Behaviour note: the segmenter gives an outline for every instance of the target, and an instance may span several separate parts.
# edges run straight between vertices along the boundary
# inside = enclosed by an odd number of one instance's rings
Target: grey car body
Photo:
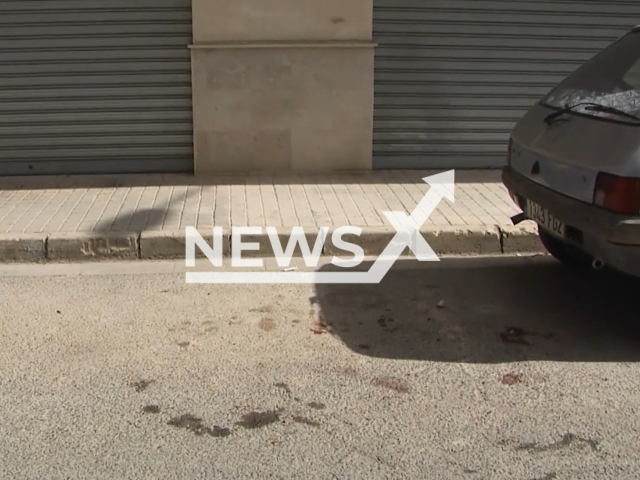
[[[549,251],[561,260],[573,263],[586,261],[597,269],[606,266],[640,277],[640,25],[612,44],[568,77],[529,111],[513,129],[509,143],[508,164],[503,170],[502,178],[513,199],[523,211],[525,217],[538,223],[541,239]]]

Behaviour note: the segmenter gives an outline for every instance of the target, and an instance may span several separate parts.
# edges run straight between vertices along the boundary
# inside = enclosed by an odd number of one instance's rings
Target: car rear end
[[[640,276],[640,30],[635,29],[578,70],[529,111],[513,130],[509,145],[507,165],[503,172],[503,180],[513,199],[527,217],[537,223],[541,232],[589,255],[599,264],[606,264],[621,271]],[[609,108],[611,112],[594,112],[587,107],[565,108],[584,104],[593,104]]]

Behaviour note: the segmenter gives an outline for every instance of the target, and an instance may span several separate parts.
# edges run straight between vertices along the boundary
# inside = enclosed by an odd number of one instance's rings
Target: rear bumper
[[[592,205],[565,196],[538,184],[517,173],[510,167],[504,167],[502,174],[502,179],[504,184],[510,192],[518,198],[518,204],[522,207],[522,199],[528,199],[549,210],[555,217],[564,222],[569,233],[574,232],[578,238],[580,233],[595,237],[612,244],[624,246],[640,246],[640,215],[636,217],[623,216],[608,212]]]
[[[572,199],[535,183],[514,171],[509,167],[504,167],[502,176],[503,182],[521,208],[524,207],[523,199],[529,199],[547,209],[558,219],[566,224],[566,242],[585,252],[593,258],[599,258],[607,265],[616,270],[635,276],[640,277],[640,218],[622,216],[610,213],[589,204]]]

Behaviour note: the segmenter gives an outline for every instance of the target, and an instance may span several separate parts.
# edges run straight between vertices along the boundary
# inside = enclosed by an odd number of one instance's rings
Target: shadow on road
[[[420,264],[416,261],[398,262],[379,285],[316,285],[316,299],[311,299],[319,305],[322,317],[334,335],[340,338],[350,349],[371,357],[449,362],[494,363],[538,360],[580,362],[634,362],[640,359],[640,281],[612,273],[574,273],[549,258],[529,258],[499,259],[446,259],[439,263]],[[323,270],[336,270],[333,265]]]

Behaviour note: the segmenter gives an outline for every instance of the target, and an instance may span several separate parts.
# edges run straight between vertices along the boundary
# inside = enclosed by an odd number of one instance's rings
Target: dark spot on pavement
[[[142,411],[145,413],[147,413],[156,414],[160,412],[160,407],[156,405],[147,405],[143,407]]]
[[[199,436],[207,435],[209,436],[218,438],[223,437],[228,437],[231,433],[230,429],[217,426],[213,426],[212,428],[204,426],[201,419],[190,414],[185,414],[178,417],[172,418],[168,423],[168,425],[188,430]]]
[[[278,382],[280,383],[276,383],[274,386],[283,390],[289,394],[291,393],[291,391],[289,387],[286,383],[282,382]]]
[[[393,333],[399,329],[399,327],[395,326],[390,326],[389,323],[393,323],[394,319],[387,315],[383,315],[378,319],[378,323],[382,328],[383,330],[389,333]]]
[[[515,384],[517,383],[521,383],[522,378],[522,374],[506,373],[508,374],[504,374],[501,380],[502,384],[510,386]]]
[[[276,411],[272,411],[258,412],[254,411],[243,415],[241,421],[235,424],[247,429],[252,429],[261,428],[277,422],[279,421],[280,417],[279,413]]]
[[[328,330],[328,326],[324,321],[320,320],[316,322],[311,326],[311,331],[315,334],[322,334],[327,332]]]
[[[519,327],[506,327],[504,332],[500,333],[500,337],[503,343],[512,344],[517,344],[521,345],[530,346],[531,344],[529,340],[525,337],[537,336],[547,340],[554,338],[556,334],[551,332],[545,333],[539,333],[527,331]]]
[[[230,429],[225,427],[221,427],[214,425],[212,429],[210,429],[210,435],[217,438],[222,438],[227,437],[231,434],[231,430]]]
[[[351,367],[346,367],[341,370],[344,375],[352,377],[356,377],[357,375],[357,371],[355,368]]]
[[[185,348],[189,346],[191,342],[185,341],[182,342],[177,342],[177,345],[182,348]]]
[[[131,386],[135,388],[136,392],[141,392],[147,389],[151,384],[155,383],[155,380],[139,380],[139,381],[132,383]]]
[[[536,453],[551,451],[555,451],[575,444],[588,446],[594,451],[598,451],[598,442],[594,440],[582,438],[570,433],[566,433],[561,440],[547,445],[539,445],[535,443],[522,444],[516,447],[516,450],[523,450]]]
[[[472,474],[477,473],[477,470],[467,469],[465,468],[463,471],[463,473]]]
[[[59,310],[56,311],[57,314],[61,314],[61,311]]]
[[[292,419],[294,422],[303,424],[315,427],[320,427],[320,423],[314,421],[302,416],[292,415]]]
[[[529,346],[532,344],[524,337],[530,334],[523,329],[518,327],[507,327],[504,332],[500,333],[500,337],[503,343],[510,344],[515,344]]]
[[[333,24],[337,24],[345,22],[345,19],[342,17],[332,17],[331,20]]]
[[[326,407],[323,403],[315,402],[310,402],[306,405],[310,408],[317,410],[321,410],[326,408]]]
[[[217,328],[216,327],[209,327],[204,330],[206,331],[204,332],[209,333],[217,331]]]
[[[292,322],[292,323],[297,324],[301,323],[301,320],[298,319],[294,319]]]
[[[265,331],[273,331],[276,327],[276,321],[271,318],[265,318],[261,319],[258,325],[260,329],[264,330]]]
[[[190,414],[184,414],[179,417],[175,417],[169,420],[168,425],[174,426],[182,428],[191,429],[202,426],[202,419]]]
[[[382,387],[391,390],[393,390],[399,393],[407,393],[411,390],[408,385],[404,380],[393,377],[387,376],[377,377],[372,380],[372,384],[376,386]]]
[[[250,312],[261,313],[272,313],[274,309],[274,307],[270,305],[265,305],[267,306],[262,306],[258,308],[251,309],[249,310]]]
[[[370,345],[366,344],[360,344],[359,343],[358,348],[364,350],[368,350],[372,347]]]

